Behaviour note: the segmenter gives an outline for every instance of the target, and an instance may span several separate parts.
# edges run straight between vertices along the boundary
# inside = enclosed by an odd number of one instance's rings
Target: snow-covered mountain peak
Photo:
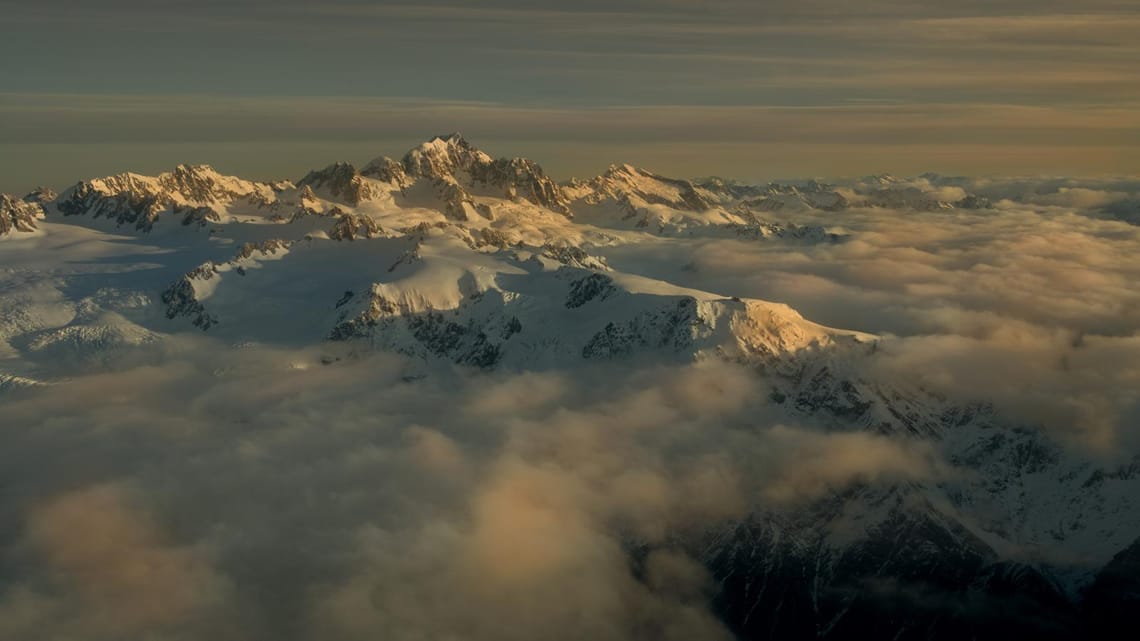
[[[475,147],[458,133],[445,136],[438,136],[409,151],[402,160],[403,176],[390,160],[382,158],[369,163],[367,171],[379,179],[399,184],[402,188],[420,179],[432,182],[451,217],[462,220],[480,210],[483,216],[490,214],[486,205],[475,202],[478,197],[489,197],[514,201],[523,200],[558,213],[570,216],[569,199],[560,186],[547,176],[537,162],[524,158],[506,158],[496,159]]]
[[[596,203],[608,198],[621,202],[628,209],[646,205],[663,205],[682,211],[704,212],[714,205],[710,194],[694,185],[691,181],[664,177],[626,163],[610,165],[604,173],[590,181],[576,185],[579,197],[590,203]]]
[[[209,165],[195,165],[179,164],[174,170],[158,175],[158,184],[172,196],[181,196],[188,204],[201,205],[212,205],[222,203],[268,191],[266,185],[252,182],[235,177],[222,175]]]
[[[172,170],[152,177],[130,172],[84,181],[65,191],[60,198],[66,199],[75,194],[96,192],[108,196],[122,196],[136,198],[151,198],[183,204],[198,205],[210,205],[230,201],[271,189],[268,185],[221,174],[208,165],[198,165],[180,164]]]
[[[494,158],[475,147],[458,133],[453,133],[448,135],[436,136],[407,152],[402,162],[408,174],[423,177],[441,177],[451,175],[460,170],[469,171],[475,167],[492,163]]]
[[[222,174],[209,164],[195,164],[179,163],[174,169],[166,173],[173,178],[185,180],[217,180],[222,178]]]
[[[629,163],[615,163],[609,165],[603,175],[607,177],[614,178],[621,176],[649,176],[649,172],[644,171]]]
[[[943,185],[931,178],[903,179],[882,176],[840,187],[813,180],[803,183],[752,185],[712,178],[696,181],[666,177],[628,163],[614,164],[596,178],[559,184],[549,177],[537,162],[522,157],[494,159],[457,133],[433,137],[406,153],[400,161],[381,155],[361,168],[343,161],[310,172],[297,182],[264,183],[224,175],[208,165],[183,164],[154,177],[128,172],[81,182],[58,197],[46,193],[24,201],[41,203],[46,211],[111,221],[116,227],[133,226],[137,231],[150,232],[159,219],[172,219],[193,230],[210,226],[211,234],[236,221],[258,225],[295,221],[316,214],[305,226],[316,233],[334,233],[333,228],[313,229],[349,213],[352,222],[371,229],[371,223],[397,229],[427,221],[439,213],[446,219],[478,228],[490,225],[515,240],[544,226],[547,237],[530,239],[538,246],[568,233],[551,213],[565,221],[580,215],[585,222],[605,228],[642,230],[659,235],[712,235],[756,239],[778,237],[834,243],[836,235],[818,225],[802,226],[757,217],[778,212],[840,211],[852,207],[890,207],[921,210],[988,207],[989,201],[972,196],[956,185]],[[386,218],[410,216],[416,220],[394,223]]]
[[[56,192],[49,188],[41,186],[24,196],[23,201],[44,205],[53,201],[59,196]]]
[[[207,165],[182,165],[153,177],[128,172],[80,182],[66,190],[54,200],[55,209],[66,216],[86,216],[111,220],[118,226],[130,224],[140,231],[150,231],[163,212],[179,215],[184,224],[220,220],[222,211],[235,202],[241,201],[256,206],[264,206],[276,200],[277,191],[292,186],[287,183],[272,185],[223,175]]]

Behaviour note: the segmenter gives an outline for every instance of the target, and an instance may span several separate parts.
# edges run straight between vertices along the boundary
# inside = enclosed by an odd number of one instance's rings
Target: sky
[[[0,181],[0,191],[20,192],[41,183],[58,188],[84,178],[127,170],[157,172],[181,162],[202,162],[251,178],[298,177],[310,168],[341,159],[361,163],[379,155],[397,155],[434,134],[459,131],[494,155],[530,155],[557,177],[594,175],[613,162],[630,162],[679,177],[717,174],[744,179],[901,173],[1124,175],[1140,173],[1140,6],[1125,0],[966,0],[954,3],[932,0],[777,0],[443,1],[397,2],[264,0],[0,0]]]

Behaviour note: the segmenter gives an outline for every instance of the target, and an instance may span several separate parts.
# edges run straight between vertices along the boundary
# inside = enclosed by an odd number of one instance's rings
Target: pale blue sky
[[[943,171],[989,173],[1135,173],[1140,171],[1140,7],[1115,0],[947,2],[930,0],[616,1],[366,2],[362,1],[0,0],[0,190],[20,191],[40,182],[58,186],[92,175],[126,170],[157,171],[179,161],[209,162],[224,170],[263,177],[295,177],[309,167],[340,159],[362,162],[378,154],[394,155],[434,133],[459,130],[495,155],[528,153],[560,176],[592,174],[614,161],[630,161],[680,175],[719,173],[745,178],[846,173]]]

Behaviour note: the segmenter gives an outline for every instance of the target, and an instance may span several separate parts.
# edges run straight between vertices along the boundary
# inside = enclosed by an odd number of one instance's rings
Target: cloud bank
[[[1140,91],[1134,81],[1140,19],[1134,3],[1111,0],[1064,2],[843,2],[836,0],[753,2],[722,0],[699,2],[421,2],[336,0],[223,3],[218,2],[0,2],[9,32],[0,45],[0,56],[20,62],[0,69],[0,143],[0,191],[27,191],[40,179],[58,186],[76,177],[130,169],[153,172],[172,162],[166,143],[197,143],[199,156],[243,174],[266,170],[299,177],[309,168],[282,161],[284,156],[366,161],[391,142],[405,147],[424,135],[460,130],[505,151],[558,159],[560,175],[593,173],[619,157],[673,175],[744,172],[741,178],[891,172],[922,172],[1103,174],[1140,169],[1135,133]],[[712,145],[725,139],[746,149]]]
[[[896,336],[884,343],[879,365],[887,377],[907,376],[953,397],[999,402],[1003,409],[1029,423],[1056,427],[1056,433],[1105,451],[1123,444],[1134,453],[1138,434],[1135,416],[1140,386],[1140,259],[1140,228],[1119,219],[1112,208],[1134,201],[1139,192],[1135,180],[1007,179],[936,179],[937,186],[924,179],[915,182],[934,195],[960,185],[998,200],[997,210],[905,212],[871,208],[846,212],[794,214],[788,220],[807,220],[851,235],[851,241],[835,245],[802,246],[793,250],[738,241],[713,241],[697,247],[679,245],[659,259],[691,266],[677,276],[684,285],[787,302],[810,318],[825,324]]]
[[[601,368],[580,374],[471,375],[460,372],[404,383],[402,360],[384,355],[322,367],[318,353],[251,348],[235,352],[200,338],[134,362],[4,401],[7,446],[3,453],[5,578],[0,598],[0,631],[10,638],[77,639],[333,638],[610,639],[730,638],[708,608],[712,579],[675,538],[740,518],[758,506],[788,507],[855,483],[934,479],[954,473],[930,451],[867,434],[832,435],[808,425],[785,425],[769,400],[762,379],[737,366],[631,369]],[[635,547],[649,552],[637,563],[629,553]]]

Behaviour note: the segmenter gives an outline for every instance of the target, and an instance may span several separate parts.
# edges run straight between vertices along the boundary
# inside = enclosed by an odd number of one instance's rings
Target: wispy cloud
[[[198,145],[193,159],[230,166],[233,172],[305,171],[314,158],[366,160],[382,154],[395,155],[433,133],[460,130],[493,153],[531,155],[561,176],[598,173],[610,162],[630,160],[679,175],[714,172],[743,177],[864,173],[881,170],[917,173],[929,169],[975,173],[1010,172],[1128,173],[1140,170],[1136,149],[1140,143],[1140,109],[1124,105],[1030,106],[1011,104],[927,104],[853,101],[831,106],[681,106],[659,105],[598,107],[520,106],[479,102],[348,97],[269,97],[25,94],[0,94],[0,144],[19,152],[21,160],[6,170],[6,189],[27,188],[37,181],[70,182],[85,176],[63,165],[53,148],[103,145],[104,173],[127,167],[160,169],[154,150],[165,144],[162,163],[180,162],[178,145]],[[280,149],[290,144],[297,150],[292,158],[282,158]],[[132,148],[131,157],[118,157],[114,145]],[[300,150],[325,149],[306,158]],[[216,145],[212,153],[201,145]]]
[[[1047,162],[1019,169],[1030,148],[1070,149],[1071,164],[1054,168],[1080,172],[1135,168],[1134,118],[1140,90],[1133,81],[1140,14],[1127,2],[1092,0],[1075,9],[1066,2],[840,2],[836,0],[756,2],[519,2],[504,0],[479,4],[447,2],[145,2],[126,0],[98,3],[52,0],[39,4],[0,2],[10,32],[0,42],[0,56],[19,63],[0,67],[4,118],[0,123],[0,144],[235,142],[297,141],[339,143],[350,154],[349,141],[395,138],[405,143],[436,130],[465,129],[486,140],[505,140],[506,119],[517,118],[515,139],[626,142],[791,144],[795,135],[804,147],[835,144],[927,146],[933,164],[951,144],[1002,148],[985,162],[1007,157],[1006,171],[1041,170]],[[875,102],[899,105],[894,111],[874,113],[837,108]],[[797,161],[787,171],[831,172],[836,164],[824,161],[814,170]],[[422,108],[401,108],[401,96],[421,96]],[[801,111],[796,119],[772,107],[828,108]],[[627,117],[612,107],[642,107],[639,117]],[[37,94],[71,93],[73,105]],[[685,107],[666,114],[656,105]],[[18,162],[1,173],[24,171]]]

